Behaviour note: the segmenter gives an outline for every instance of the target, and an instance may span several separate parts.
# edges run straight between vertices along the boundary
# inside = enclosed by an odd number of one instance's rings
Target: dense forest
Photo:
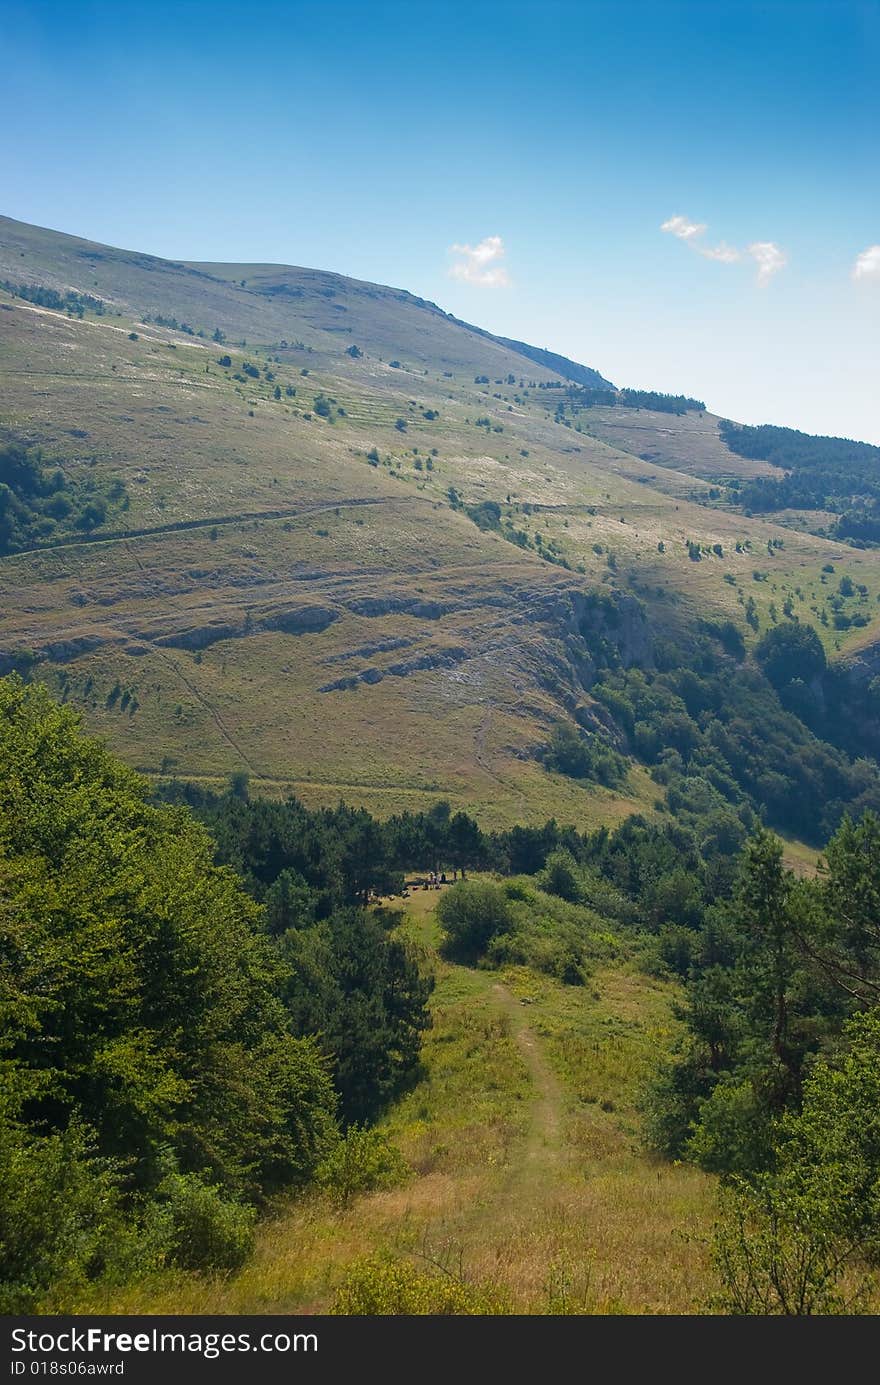
[[[767,630],[748,659],[740,630],[731,622],[704,621],[686,648],[672,635],[654,639],[652,666],[624,668],[614,637],[615,622],[621,621],[619,606],[605,597],[603,622],[597,628],[593,607],[586,610],[579,631],[597,673],[589,694],[605,713],[604,724],[557,732],[542,753],[545,763],[573,776],[613,786],[625,781],[625,755],[645,763],[665,798],[666,809],[685,819],[722,813],[750,823],[759,815],[771,826],[822,844],[847,812],[880,811],[880,779],[874,759],[880,750],[880,685],[875,681],[857,683],[843,670],[827,665],[822,646],[813,628],[792,618]]]
[[[788,508],[827,511],[840,515],[833,525],[834,536],[864,543],[880,542],[880,447],[841,438],[814,436],[791,429],[769,425],[745,426],[722,420],[719,425],[721,437],[730,449],[741,456],[768,461],[787,472],[780,478],[758,477],[739,487],[738,500],[747,511],[764,513]]]
[[[597,407],[620,407],[637,410],[642,409],[681,416],[690,411],[705,412],[705,402],[691,397],[631,388],[615,389],[585,385],[569,384],[564,387],[564,395],[557,405],[557,412],[562,416],[568,408],[569,413],[575,414],[581,410]],[[540,388],[563,388],[560,382],[559,386],[545,385]]]

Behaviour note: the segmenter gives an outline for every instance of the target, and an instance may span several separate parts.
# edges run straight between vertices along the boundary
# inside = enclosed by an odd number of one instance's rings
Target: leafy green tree
[[[778,1131],[775,1166],[767,1172],[735,1181],[725,1196],[715,1236],[715,1261],[722,1280],[721,1306],[734,1313],[798,1315],[855,1311],[863,1306],[865,1260],[875,1262],[880,1248],[880,1011],[875,1009],[850,1022],[845,1032],[849,1048],[838,1062],[820,1059],[805,1085],[802,1112],[785,1116]]]
[[[347,908],[308,928],[288,931],[281,942],[281,952],[292,968],[284,995],[295,1033],[315,1036],[332,1061],[334,1081],[340,1096],[341,1114],[346,1123],[371,1121],[417,1072],[422,1034],[431,1023],[427,1005],[433,982],[422,975],[406,941],[387,933],[376,914]]]
[[[846,816],[825,851],[825,870],[817,896],[807,897],[799,919],[799,936],[803,947],[832,981],[858,1004],[876,1004],[880,999],[880,818],[868,811],[858,823]]]
[[[770,681],[778,690],[795,679],[807,683],[825,671],[826,659],[822,644],[812,626],[795,622],[777,626],[767,631],[755,647],[755,656]]]
[[[541,888],[550,893],[570,902],[578,902],[581,897],[581,887],[578,875],[577,861],[569,851],[561,849],[549,854],[545,867],[538,878]]]
[[[334,1093],[315,1043],[293,1037],[278,993],[282,972],[260,928],[259,912],[230,872],[212,865],[213,843],[185,810],[151,806],[142,780],[78,730],[74,714],[53,704],[44,689],[11,678],[0,682],[0,778],[5,785],[0,811],[0,1005],[3,1009],[1,1086],[33,1132],[64,1132],[76,1121],[94,1132],[96,1156],[124,1163],[131,1187],[149,1192],[165,1174],[169,1152],[183,1172],[199,1173],[245,1199],[308,1177],[334,1137]]]
[[[437,907],[437,917],[444,931],[444,951],[454,960],[472,963],[482,956],[491,940],[498,934],[508,932],[513,928],[514,918],[509,901],[500,887],[488,881],[462,881],[442,895]]]
[[[486,845],[482,834],[476,821],[460,811],[449,819],[443,856],[465,878],[466,870],[486,864]]]
[[[806,1060],[846,1017],[845,998],[820,972],[805,949],[803,892],[783,866],[781,842],[762,829],[747,842],[741,872],[731,901],[715,909],[711,931],[705,928],[698,944],[691,951],[691,973],[682,1012],[688,1035],[670,1070],[661,1075],[652,1099],[652,1125],[662,1148],[675,1155],[685,1153],[710,1170],[748,1172],[771,1161],[774,1127],[786,1111],[799,1110]]]

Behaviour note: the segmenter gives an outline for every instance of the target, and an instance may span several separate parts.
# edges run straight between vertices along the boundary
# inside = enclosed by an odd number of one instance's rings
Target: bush
[[[542,759],[547,768],[574,778],[596,781],[608,787],[617,787],[625,781],[627,772],[625,759],[606,742],[596,735],[585,735],[566,723],[559,723],[554,729],[549,744],[543,748]]]
[[[538,877],[538,883],[544,891],[570,902],[578,902],[581,897],[581,891],[576,861],[569,851],[559,850],[549,856],[545,867]]]
[[[186,1270],[217,1270],[238,1268],[245,1262],[253,1247],[254,1210],[223,1196],[219,1188],[202,1180],[198,1175],[173,1173],[160,1184],[158,1191],[161,1201],[158,1217],[169,1262]]]
[[[0,1314],[32,1312],[51,1287],[69,1286],[100,1277],[113,1255],[120,1253],[125,1240],[117,1179],[113,1165],[95,1156],[93,1138],[83,1124],[71,1123],[63,1134],[34,1136],[14,1119],[10,1100],[0,1101]]]
[[[482,956],[491,940],[498,934],[512,931],[514,918],[510,903],[503,889],[491,882],[461,881],[440,898],[436,912],[445,934],[443,948],[445,955],[457,961],[473,962]]]
[[[316,1171],[316,1182],[336,1200],[345,1204],[356,1194],[381,1188],[393,1187],[405,1182],[412,1170],[397,1148],[379,1131],[352,1125],[343,1138]]]

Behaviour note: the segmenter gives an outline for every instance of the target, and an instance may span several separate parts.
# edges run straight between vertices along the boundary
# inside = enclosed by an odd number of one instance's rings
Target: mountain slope
[[[718,491],[717,478],[766,474],[769,465],[730,453],[712,415],[617,408],[567,409],[558,374],[405,293],[310,270],[172,263],[1,220],[0,279],[93,296],[105,304],[79,317],[0,289],[0,368],[3,440],[43,449],[47,476],[59,469],[71,495],[109,496],[103,522],[78,528],[70,518],[46,518],[30,549],[0,558],[0,668],[32,664],[134,763],[148,772],[218,777],[243,769],[272,792],[293,788],[314,803],[344,797],[383,812],[444,797],[492,822],[539,820],[552,814],[585,825],[653,805],[658,789],[637,763],[619,788],[583,783],[545,769],[538,756],[557,721],[571,719],[615,735],[591,690],[604,657],[650,666],[655,639],[687,641],[701,619],[742,621],[748,598],[761,631],[789,599],[807,619],[825,598],[825,565],[849,576],[870,621],[848,632],[816,624],[831,656],[876,643],[877,554],[781,526],[773,516],[747,518]]]
[[[543,353],[519,343],[506,342],[449,316],[436,306],[405,291],[367,283],[333,273],[281,265],[176,263],[133,251],[120,250],[0,217],[0,279],[13,283],[34,282],[62,291],[72,288],[104,298],[112,310],[156,317],[173,317],[211,335],[218,328],[231,339],[253,341],[266,345],[305,337],[313,352],[333,356],[353,345],[385,360],[400,357],[403,365],[496,375],[527,372],[545,381],[558,375],[560,358],[542,363]],[[591,380],[603,381],[597,372],[567,363]]]

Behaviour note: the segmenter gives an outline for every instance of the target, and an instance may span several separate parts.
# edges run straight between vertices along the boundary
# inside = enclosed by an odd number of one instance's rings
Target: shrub
[[[397,1186],[409,1177],[411,1169],[397,1148],[378,1130],[365,1128],[355,1124],[350,1127],[344,1136],[316,1171],[316,1182],[333,1198],[345,1204],[356,1194],[376,1189]]]
[[[112,1163],[96,1158],[93,1137],[84,1125],[73,1121],[63,1134],[35,1136],[13,1118],[14,1103],[7,1098],[0,1099],[0,1313],[9,1314],[32,1311],[50,1287],[98,1278],[114,1251],[119,1251],[124,1240],[117,1177]]]
[[[544,869],[538,877],[540,887],[547,892],[570,902],[577,902],[581,896],[580,884],[578,878],[576,861],[569,851],[559,850],[549,855]]]
[[[462,881],[452,887],[439,901],[436,913],[445,935],[443,949],[447,956],[455,960],[473,962],[484,953],[489,943],[497,934],[510,932],[514,924],[514,918],[510,903],[503,889],[491,882],[477,881]]]
[[[585,735],[566,723],[559,723],[554,729],[550,741],[540,754],[546,767],[573,778],[593,780],[609,787],[617,787],[625,781],[627,773],[626,761],[613,747],[596,735]]]
[[[793,680],[799,679],[806,683],[825,672],[826,658],[821,642],[812,626],[795,623],[789,623],[769,630],[755,647],[755,656],[770,682],[778,689]]]
[[[158,1216],[169,1262],[186,1270],[217,1270],[238,1268],[245,1262],[253,1247],[254,1210],[224,1196],[218,1187],[204,1181],[196,1174],[172,1173],[165,1178],[158,1189],[161,1200]]]

